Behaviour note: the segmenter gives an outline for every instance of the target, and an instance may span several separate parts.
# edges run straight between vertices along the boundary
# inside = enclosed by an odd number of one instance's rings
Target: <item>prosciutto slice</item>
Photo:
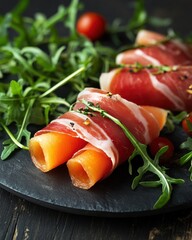
[[[115,69],[108,73],[103,73],[100,78],[100,85],[103,90],[111,92],[115,94],[120,94],[122,97],[139,105],[147,105],[159,107],[170,110],[175,111],[192,111],[192,94],[190,94],[189,90],[192,85],[192,66],[180,66],[169,71],[165,72],[159,72],[158,68],[154,68],[150,69],[146,68],[136,71],[129,67]]]
[[[85,115],[79,111],[85,108],[81,100],[84,99],[87,101],[99,106],[113,116],[119,119],[132,133],[140,142],[147,144],[149,143],[158,136],[166,120],[166,112],[163,110],[155,108],[154,114],[153,110],[148,107],[141,107],[120,97],[118,94],[112,95],[105,91],[93,88],[87,88],[79,94],[76,104],[73,109],[54,120],[44,128],[37,132],[31,140],[30,149],[31,155],[34,163],[38,167],[37,161],[38,162],[49,165],[45,161],[52,161],[44,159],[42,162],[41,157],[46,158],[50,149],[54,152],[54,148],[51,147],[51,140],[46,140],[50,143],[47,148],[43,148],[46,138],[46,134],[53,134],[57,138],[61,138],[62,143],[62,136],[68,136],[68,141],[67,148],[70,148],[70,138],[75,139],[79,139],[82,143],[74,150],[73,155],[63,161],[68,163],[70,174],[72,179],[79,184],[74,184],[83,188],[89,188],[97,181],[109,175],[115,168],[129,157],[133,150],[133,146],[125,135],[121,128],[112,121],[98,113],[94,113],[89,115]],[[87,172],[91,171],[91,174],[86,172],[86,176],[95,180],[86,180],[86,183],[79,183],[82,180],[74,180],[74,176],[78,175],[85,176],[85,168]],[[57,142],[55,145],[55,151],[65,155],[65,144],[57,146]],[[90,166],[84,166],[84,163],[78,164],[82,159],[83,155],[88,161]],[[102,161],[104,161],[106,166],[103,173],[100,174]],[[97,178],[93,177],[93,171],[96,172]],[[38,146],[40,154],[35,150]],[[94,156],[98,156],[92,159],[91,155]],[[45,136],[43,140],[41,138],[44,134]],[[71,143],[77,145],[75,141]],[[58,164],[62,164],[61,159]],[[41,139],[36,142],[36,141],[39,137]],[[82,173],[77,174],[78,170]],[[99,163],[97,164],[97,157]],[[82,171],[82,165],[83,167],[83,174]],[[97,171],[95,169],[97,165]]]
[[[66,113],[54,120],[44,128],[36,133],[35,136],[48,132],[65,133],[73,137],[77,137],[82,139],[105,152],[111,159],[115,168],[119,162],[125,160],[132,147],[129,141],[121,129],[117,125],[107,118],[103,118],[100,114],[95,114],[92,116],[87,116],[76,111],[84,106],[78,102],[82,99],[84,99],[95,104],[99,104],[99,106],[110,114],[119,119],[135,136],[140,142],[147,144],[159,135],[160,129],[157,120],[147,111],[143,108],[125,100],[117,94],[115,95],[110,95],[106,92],[99,89],[91,88],[87,88],[79,94],[77,99],[77,104],[74,106],[74,110]]]
[[[136,41],[136,48],[134,49],[125,51],[117,55],[116,60],[116,64],[124,64],[129,65],[138,62],[143,65],[153,65],[158,66],[163,65],[167,65],[171,66],[176,65],[188,65],[192,64],[192,47],[178,40],[166,40],[166,37],[160,34],[152,32],[145,30],[141,30],[138,34]]]

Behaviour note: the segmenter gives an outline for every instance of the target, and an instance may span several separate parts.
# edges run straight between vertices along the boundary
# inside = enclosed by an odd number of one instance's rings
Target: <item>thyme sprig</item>
[[[136,63],[127,65],[128,64],[120,64],[120,67],[125,68],[123,67],[127,67],[131,72],[136,73],[145,69],[153,70],[152,71],[151,73],[155,75],[164,73],[171,72],[178,70],[179,67],[177,66],[172,66],[162,65],[158,66],[150,64],[146,65],[142,65],[141,63],[137,62]]]
[[[154,208],[157,209],[161,208],[167,204],[171,197],[172,191],[172,184],[179,184],[184,183],[184,179],[177,179],[172,177],[167,174],[167,169],[164,167],[159,165],[159,159],[162,154],[167,150],[167,147],[164,147],[159,150],[154,159],[150,157],[147,151],[147,145],[144,144],[138,141],[125,125],[118,119],[108,113],[104,110],[100,108],[99,104],[95,104],[84,99],[81,100],[85,107],[78,110],[80,113],[87,115],[91,115],[96,112],[100,114],[101,116],[109,119],[119,126],[122,129],[126,136],[134,146],[134,150],[132,154],[128,159],[129,165],[129,173],[132,174],[132,159],[137,156],[141,157],[143,161],[143,165],[137,169],[138,174],[133,180],[132,185],[132,189],[135,189],[139,184],[146,187],[161,187],[161,191],[162,191],[160,196],[154,204]],[[145,174],[151,173],[158,177],[158,180],[145,181],[141,181]]]

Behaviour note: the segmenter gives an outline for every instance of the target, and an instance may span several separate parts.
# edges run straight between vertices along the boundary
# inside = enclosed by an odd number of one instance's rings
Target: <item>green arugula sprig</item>
[[[75,101],[77,94],[87,86],[98,87],[99,77],[102,72],[107,72],[115,66],[115,58],[123,43],[119,41],[115,48],[108,46],[108,42],[92,42],[76,33],[76,23],[78,12],[83,7],[79,0],[72,0],[68,6],[61,5],[52,16],[48,17],[42,13],[37,13],[30,17],[24,15],[26,10],[29,5],[30,0],[19,0],[14,9],[4,15],[0,15],[0,87],[0,112],[1,126],[0,131],[7,132],[10,138],[4,142],[4,149],[1,155],[1,159],[6,159],[15,149],[23,144],[27,146],[31,133],[28,129],[31,124],[41,126],[47,124],[51,118],[55,118],[59,115],[68,110],[69,105]],[[126,31],[127,36],[131,35],[136,32],[139,28],[145,24],[148,17],[145,9],[143,0],[137,0],[132,10],[133,16],[125,27],[123,31]],[[113,36],[119,33],[119,26],[116,26],[116,30],[113,26],[113,32],[107,31],[108,39],[112,43]],[[71,73],[75,73],[79,69],[85,69],[68,80],[66,80]],[[11,132],[11,125],[15,131]]]
[[[170,26],[172,22],[170,18],[159,18],[148,14],[146,7],[146,2],[143,0],[137,0],[129,6],[133,7],[132,8],[130,12],[131,17],[128,23],[123,25],[120,19],[115,19],[113,23],[108,28],[108,30],[112,36],[115,43],[121,42],[120,41],[117,35],[125,34],[128,39],[132,41],[135,41],[135,37],[137,33],[140,29],[145,29],[146,25],[156,27],[166,27]]]
[[[187,137],[187,139],[183,142],[181,143],[180,148],[180,149],[184,151],[183,155],[178,159],[177,163],[182,166],[187,164],[190,163],[189,171],[190,173],[190,179],[192,182],[192,139],[191,137]],[[171,112],[168,112],[168,116],[166,126],[168,131],[171,132],[175,130],[175,126],[181,124],[182,120],[186,118],[188,114],[186,111],[183,111],[175,115]],[[188,127],[192,132],[192,123],[186,119]]]
[[[167,131],[169,132],[173,132],[175,129],[176,125],[179,125],[183,119],[187,116],[187,112],[186,111],[182,111],[176,114],[170,111],[168,111],[167,119],[166,122],[165,126]]]
[[[150,157],[147,151],[147,145],[143,144],[137,140],[134,136],[125,125],[121,123],[121,121],[108,113],[105,110],[101,109],[99,105],[95,105],[91,102],[89,102],[82,98],[82,102],[86,107],[78,110],[80,112],[86,115],[93,116],[94,112],[98,112],[103,117],[108,118],[120,127],[123,131],[134,147],[134,151],[128,160],[129,164],[129,171],[132,175],[132,167],[131,160],[137,156],[141,156],[143,160],[143,165],[139,167],[137,171],[138,175],[134,178],[132,184],[132,188],[134,189],[140,184],[146,187],[157,187],[161,186],[162,192],[160,196],[154,205],[155,209],[161,208],[168,203],[171,197],[172,189],[172,184],[179,184],[184,183],[184,179],[178,179],[170,177],[167,173],[167,169],[164,167],[159,165],[159,159],[162,154],[168,149],[165,147],[161,148],[157,153],[154,159]],[[160,178],[159,180],[141,181],[144,175],[149,172]]]
[[[1,159],[6,160],[17,147],[26,149],[32,132],[27,129],[33,124],[40,126],[48,124],[51,118],[55,118],[67,111],[71,103],[75,100],[78,93],[87,86],[93,85],[98,86],[98,79],[101,72],[108,71],[114,62],[115,50],[98,43],[93,43],[77,34],[75,27],[77,12],[81,6],[78,0],[73,0],[68,7],[60,6],[55,14],[49,18],[40,13],[36,14],[34,18],[24,17],[23,14],[27,6],[27,1],[20,0],[18,4],[14,10],[4,16],[0,16],[0,33],[2,33],[2,37],[0,41],[0,77],[2,80],[0,83],[0,112],[1,126],[0,130],[8,134],[9,138],[2,143],[4,148],[1,154]],[[64,37],[57,29],[57,24],[63,24],[63,28],[68,30],[68,34]],[[10,32],[14,32],[13,36],[8,35]]]
[[[75,77],[85,71],[85,68],[82,67],[71,74],[55,85],[51,88],[42,93],[37,95],[37,92],[34,92],[32,88],[26,89],[26,91],[22,91],[22,87],[19,82],[11,81],[9,89],[8,94],[0,94],[0,108],[5,109],[2,113],[5,120],[1,120],[0,124],[10,138],[3,142],[4,148],[1,154],[1,159],[3,160],[7,159],[14,150],[18,148],[28,150],[28,144],[31,134],[27,129],[28,125],[33,123],[38,124],[48,124],[49,120],[49,111],[55,111],[58,106],[63,105],[69,108],[70,104],[64,99],[51,94],[57,89],[63,85],[70,81]],[[7,126],[8,126],[14,122],[16,125],[17,132],[14,135]],[[45,113],[43,115],[42,111],[43,107],[45,109]],[[20,142],[24,141],[26,145],[24,145]],[[52,106],[52,109],[49,107]],[[63,112],[63,110],[59,113]],[[49,98],[46,97],[49,96]]]
[[[190,179],[192,182],[192,138],[190,137],[188,137],[186,141],[182,143],[180,147],[182,147],[180,148],[188,151],[190,152],[185,153],[181,158],[180,156],[179,163],[182,166],[188,163],[190,163],[189,171],[190,173]]]

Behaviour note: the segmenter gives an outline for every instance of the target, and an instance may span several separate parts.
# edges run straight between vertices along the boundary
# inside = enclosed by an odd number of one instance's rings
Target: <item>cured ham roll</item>
[[[130,67],[118,68],[106,73],[101,74],[100,79],[100,86],[102,90],[109,91],[115,94],[120,94],[123,98],[133,102],[139,105],[147,105],[154,106],[162,108],[173,111],[192,111],[192,95],[189,90],[192,85],[192,66],[180,66],[175,68],[171,68],[164,72],[157,68],[151,68],[134,69]]]
[[[66,162],[72,182],[76,186],[81,188],[88,189],[96,183],[110,175],[117,166],[127,160],[133,150],[133,146],[120,127],[109,119],[96,112],[86,115],[81,112],[86,107],[82,102],[83,99],[96,105],[121,121],[132,133],[140,142],[147,144],[158,136],[166,120],[167,112],[161,109],[148,107],[141,107],[120,97],[120,95],[112,95],[105,91],[93,88],[87,88],[79,94],[77,102],[72,110],[63,114],[63,115],[53,121],[43,129],[37,132],[30,142],[30,151],[33,162],[39,169],[43,169],[42,165],[47,165],[47,171]],[[54,157],[54,152],[58,155]],[[48,134],[49,138],[47,139]]]
[[[136,37],[135,45],[140,46],[144,46],[157,44],[166,40],[166,37],[162,34],[147,30],[143,29],[141,29],[138,33]]]
[[[155,65],[153,66],[167,65],[171,66],[178,65],[192,65],[192,47],[178,40],[167,40],[166,37],[158,33],[153,32],[145,30],[141,30],[138,34],[135,43],[136,47],[135,49],[127,50],[117,55],[116,60],[116,64],[125,64],[127,65],[134,64],[137,62],[143,65]]]

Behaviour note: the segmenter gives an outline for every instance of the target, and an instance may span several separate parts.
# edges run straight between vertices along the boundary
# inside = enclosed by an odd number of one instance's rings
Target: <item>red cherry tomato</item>
[[[106,30],[106,22],[104,18],[104,17],[97,13],[93,12],[87,12],[80,16],[80,17],[77,22],[76,28],[78,33],[85,36],[86,37],[92,41],[98,40],[98,39],[102,37]]]
[[[182,126],[184,131],[190,136],[192,136],[192,112],[190,113],[186,116],[182,122]]]
[[[160,163],[164,163],[172,157],[174,153],[174,146],[173,144],[168,138],[164,137],[158,137],[152,141],[149,145],[149,149],[151,153],[152,156],[154,157],[156,154],[162,147],[167,146],[168,146],[168,148],[166,152],[162,155],[161,155],[160,159]]]

